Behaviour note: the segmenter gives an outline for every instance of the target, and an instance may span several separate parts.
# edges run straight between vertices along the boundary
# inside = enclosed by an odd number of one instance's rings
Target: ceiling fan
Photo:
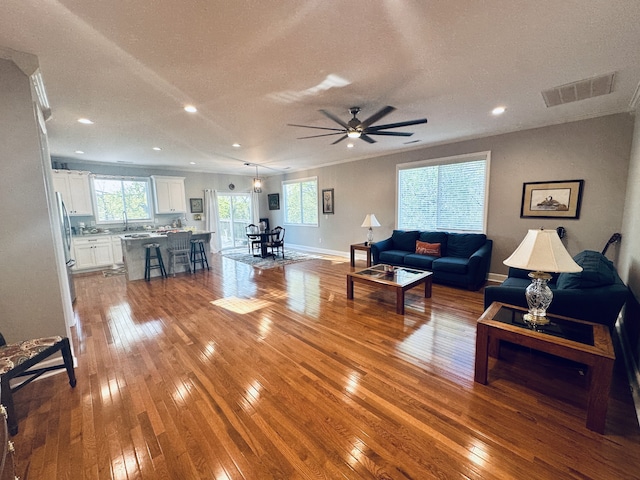
[[[331,113],[325,110],[318,110],[324,115],[344,128],[334,128],[320,127],[305,125],[287,124],[291,126],[333,131],[333,133],[329,133],[302,137],[298,139],[304,139],[335,135],[343,135],[331,144],[333,145],[347,138],[359,138],[369,143],[377,143],[370,135],[403,136],[407,137],[413,135],[413,133],[405,132],[390,132],[384,130],[419,124],[427,123],[427,118],[389,124],[373,126],[373,124],[395,110],[393,106],[386,106],[362,122],[356,116],[360,111],[360,107],[352,107],[348,110],[353,116],[347,123]]]

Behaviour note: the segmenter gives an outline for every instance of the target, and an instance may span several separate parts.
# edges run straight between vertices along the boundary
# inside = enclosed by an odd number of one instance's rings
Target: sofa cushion
[[[404,256],[404,264],[407,266],[413,267],[424,270],[432,270],[432,262],[438,258],[436,257],[414,253]]]
[[[400,250],[388,250],[380,252],[379,259],[379,263],[386,264],[399,265],[403,265],[406,256],[413,252],[409,252]]]
[[[561,273],[557,281],[557,288],[562,289],[571,289],[590,288],[604,286],[613,284],[616,280],[616,276],[615,269],[612,262],[599,252],[586,250],[574,256],[574,261],[583,268],[583,271],[574,273]]]
[[[468,258],[486,243],[486,235],[482,234],[473,234],[449,233],[447,240],[447,256],[451,257]]]
[[[445,272],[460,274],[466,274],[468,270],[469,258],[451,257],[444,257],[435,259],[432,264],[432,268],[434,272],[438,271]]]
[[[418,240],[416,242],[416,246],[415,253],[422,255],[428,255],[434,257],[441,257],[441,243],[431,243],[425,242]]]
[[[402,250],[408,252],[415,252],[415,243],[418,239],[419,233],[418,231],[410,231],[394,230],[392,234],[393,250]]]

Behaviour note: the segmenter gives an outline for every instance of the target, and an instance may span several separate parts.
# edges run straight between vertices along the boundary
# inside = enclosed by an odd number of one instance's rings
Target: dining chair
[[[272,231],[272,233],[269,239],[266,243],[267,248],[271,248],[271,254],[275,257],[277,256],[277,252],[280,251],[282,252],[282,257],[284,260],[284,245],[285,229],[280,226],[276,226]]]
[[[261,248],[261,237],[259,233],[259,227],[254,224],[249,224],[246,228],[246,233],[248,240],[248,248],[250,254],[254,254],[256,247],[259,251]]]

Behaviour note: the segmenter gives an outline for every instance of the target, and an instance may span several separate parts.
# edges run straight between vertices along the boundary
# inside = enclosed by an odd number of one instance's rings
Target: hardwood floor
[[[346,300],[346,273],[351,270],[347,259],[317,259],[270,270],[259,270],[214,254],[211,271],[165,279],[127,283],[124,276],[104,277],[99,274],[77,278],[76,325],[72,339],[78,361],[76,389],[71,389],[64,374],[37,381],[15,394],[20,431],[15,437],[17,473],[23,479],[425,479],[433,478],[560,479],[631,479],[640,476],[640,434],[624,372],[618,360],[604,437],[586,428],[586,376],[579,366],[530,351],[504,347],[501,361],[490,360],[489,385],[474,384],[475,322],[482,312],[482,294],[434,285],[432,299],[425,298],[422,287],[407,292],[405,316],[395,314],[395,294],[356,284],[354,300]]]

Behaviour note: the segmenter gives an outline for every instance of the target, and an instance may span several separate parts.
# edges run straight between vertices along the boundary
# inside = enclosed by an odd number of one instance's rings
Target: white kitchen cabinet
[[[90,269],[113,265],[113,250],[111,236],[101,236],[103,237],[80,238],[73,238],[73,244],[74,258],[76,262],[74,269],[79,270]]]
[[[69,215],[74,215],[93,216],[93,211],[91,197],[90,181],[89,176],[90,172],[66,170],[53,170],[52,173],[54,191],[61,192],[63,200],[68,211]]]
[[[184,181],[184,177],[151,176],[154,187],[155,213],[160,214],[185,213],[187,211],[186,204],[186,199]]]
[[[111,239],[112,246],[113,260],[114,264],[123,264],[123,253],[121,240],[120,236],[112,236]]]

